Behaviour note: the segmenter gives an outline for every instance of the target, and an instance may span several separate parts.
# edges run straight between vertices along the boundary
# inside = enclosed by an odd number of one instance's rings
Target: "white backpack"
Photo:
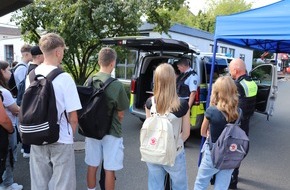
[[[151,114],[151,117],[147,118],[144,122],[141,129],[140,136],[140,143],[141,161],[147,162],[149,163],[173,166],[175,162],[176,155],[177,149],[177,145],[178,137],[174,138],[174,133],[173,126],[170,118],[176,117],[172,113],[168,113],[161,115],[156,112],[156,105],[152,96],[152,105],[150,110]]]

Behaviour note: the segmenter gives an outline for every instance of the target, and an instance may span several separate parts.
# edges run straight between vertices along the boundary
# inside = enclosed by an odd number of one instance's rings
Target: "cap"
[[[33,46],[31,49],[31,55],[39,55],[43,54],[39,47],[40,46]]]

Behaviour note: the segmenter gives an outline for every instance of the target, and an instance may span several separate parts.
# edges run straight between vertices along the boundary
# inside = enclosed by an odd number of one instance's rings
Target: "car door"
[[[252,78],[256,83],[258,87],[258,90],[256,100],[256,111],[263,114],[266,114],[268,117],[272,115],[274,110],[274,105],[277,95],[278,90],[277,81],[277,67],[271,64],[263,64],[254,68],[250,73],[250,74]]]

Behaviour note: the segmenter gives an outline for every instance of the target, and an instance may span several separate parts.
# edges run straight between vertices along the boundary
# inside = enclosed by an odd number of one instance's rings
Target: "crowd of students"
[[[82,108],[74,80],[68,73],[62,72],[52,82],[56,99],[56,104],[60,129],[58,141],[52,144],[40,145],[28,145],[22,144],[23,157],[30,159],[31,190],[67,189],[72,190],[76,188],[75,158],[73,144],[73,138],[77,128],[78,121],[77,110]],[[176,73],[171,65],[167,63],[161,63],[155,70],[153,99],[149,98],[145,104],[146,117],[150,117],[150,109],[154,99],[158,113],[164,113],[169,112],[174,115],[173,123],[178,137],[178,150],[174,166],[169,166],[147,163],[148,171],[148,190],[162,190],[165,186],[164,180],[167,173],[170,177],[171,190],[185,190],[189,189],[187,182],[186,164],[184,147],[184,143],[190,134],[189,110],[192,105],[199,82],[197,74],[190,69],[190,64],[187,59],[182,59],[176,64],[181,74],[177,77],[172,77]],[[251,106],[255,101],[256,91],[251,94],[247,94],[249,88],[256,88],[245,72],[245,63],[239,59],[234,59],[230,64],[230,73],[232,77],[226,76],[218,78],[214,84],[209,107],[206,111],[200,134],[206,138],[211,136],[214,141],[219,136],[226,122],[232,122],[236,120],[238,107],[242,108],[245,114],[242,121],[242,128],[249,134],[249,120],[254,111]],[[103,188],[109,190],[115,189],[115,171],[123,169],[124,151],[122,132],[122,121],[124,117],[124,112],[128,107],[129,101],[122,83],[116,79],[107,89],[108,103],[112,110],[113,115],[111,128],[106,136],[100,140],[86,137],[85,152],[85,162],[88,166],[87,171],[87,190],[94,190],[97,186],[97,170],[101,165],[105,175]],[[4,147],[0,146],[0,183],[0,189],[21,190],[23,186],[14,182],[13,175],[14,163],[17,159],[17,144],[20,140],[17,116],[20,109],[7,85],[11,75],[9,63],[0,60],[0,88],[2,100],[0,104],[0,135],[5,137],[0,139]],[[17,88],[22,80],[27,79],[26,89],[29,85],[28,75],[33,69],[36,74],[46,76],[60,65],[64,56],[65,44],[63,38],[54,33],[49,33],[42,36],[37,46],[24,45],[21,49],[22,60],[14,66],[14,75]],[[231,188],[236,190],[238,179],[238,167],[233,174],[233,170],[219,170],[213,167],[207,142],[202,149],[203,157],[196,179],[194,189],[196,190],[207,189],[211,178],[215,174],[215,188],[221,190]],[[112,49],[107,47],[101,49],[98,55],[99,72],[95,74],[93,80],[107,81],[116,65],[117,53]],[[226,118],[222,116],[221,112],[226,113]],[[61,113],[67,112],[67,118]]]

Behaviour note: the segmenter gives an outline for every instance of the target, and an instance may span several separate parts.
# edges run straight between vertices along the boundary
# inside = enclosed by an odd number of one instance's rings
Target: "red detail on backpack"
[[[233,152],[237,150],[237,144],[231,144],[229,148],[229,150]]]
[[[157,143],[157,139],[154,137],[153,136],[150,140],[150,144],[153,145],[155,145]]]

